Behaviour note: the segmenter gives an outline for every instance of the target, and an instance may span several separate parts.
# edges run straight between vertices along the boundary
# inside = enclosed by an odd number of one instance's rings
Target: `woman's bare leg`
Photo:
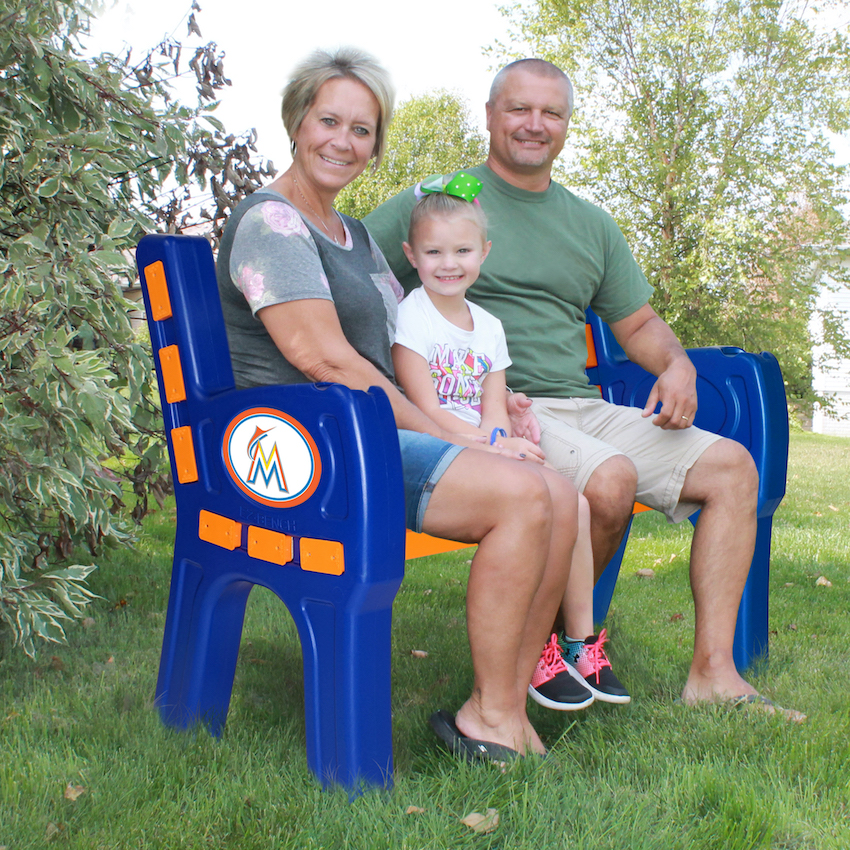
[[[543,642],[540,623],[550,623],[564,591],[576,526],[575,500],[571,519],[569,504],[553,507],[552,488],[561,496],[566,490],[545,480],[542,467],[471,449],[458,455],[436,486],[425,515],[424,530],[433,535],[479,543],[471,568],[467,594],[467,625],[475,679],[472,695],[457,713],[456,724],[464,735],[505,745],[520,752],[546,752],[526,716],[526,689]],[[554,550],[566,547],[566,554]],[[555,518],[560,529],[554,530]]]
[[[570,480],[554,470],[544,469],[542,474],[549,490],[553,513],[553,520],[547,571],[548,580],[542,581],[533,602],[526,628],[526,639],[521,652],[517,676],[518,698],[524,701],[527,696],[527,689],[543,648],[551,633],[551,623],[565,595],[564,586],[572,581],[572,572],[570,564],[575,562],[575,550],[580,520],[577,520],[578,500],[583,500]]]

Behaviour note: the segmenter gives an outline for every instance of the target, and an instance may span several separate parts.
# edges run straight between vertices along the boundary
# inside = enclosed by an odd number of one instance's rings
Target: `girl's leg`
[[[456,724],[463,735],[504,745],[521,752],[546,752],[526,715],[526,689],[543,640],[540,624],[551,622],[563,593],[576,529],[575,496],[570,504],[555,506],[541,467],[528,462],[520,462],[472,449],[460,453],[437,483],[426,510],[424,530],[430,534],[479,544],[472,563],[467,593],[467,625],[474,672],[473,693],[457,713]]]
[[[594,570],[590,531],[590,511],[587,499],[579,494],[578,521],[578,536],[574,550],[569,578],[561,607],[565,634],[573,638],[583,639],[594,634],[593,604]]]
[[[596,700],[612,703],[623,704],[630,702],[628,691],[614,674],[604,647],[608,634],[604,628],[597,636],[594,631],[593,604],[594,571],[591,538],[589,502],[581,495],[579,501],[579,537],[575,547],[570,575],[561,609],[564,622],[563,658],[580,675],[576,676],[591,692]]]

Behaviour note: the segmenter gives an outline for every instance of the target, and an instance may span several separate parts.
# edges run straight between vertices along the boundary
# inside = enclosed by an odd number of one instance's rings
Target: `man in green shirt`
[[[509,64],[495,78],[486,107],[490,146],[486,164],[465,170],[485,183],[479,199],[487,216],[492,247],[478,280],[466,295],[502,320],[513,365],[506,372],[510,387],[532,398],[512,397],[514,431],[538,439],[550,462],[575,482],[591,505],[594,563],[599,573],[617,549],[636,500],[662,511],[675,523],[701,509],[692,544],[690,574],[696,614],[694,656],[682,697],[686,703],[754,698],[757,691],[736,672],[732,652],[736,617],[755,544],[758,477],[751,455],[739,444],[691,427],[697,405],[695,369],[673,332],[648,303],[652,291],[615,223],[606,213],[551,180],[551,166],[562,149],[573,104],[572,84],[562,71],[544,60],[528,59]],[[584,311],[589,305],[607,322],[630,359],[658,377],[643,411],[604,402],[585,377]],[[382,205],[364,221],[407,292],[419,283],[401,248],[415,196],[411,188]]]

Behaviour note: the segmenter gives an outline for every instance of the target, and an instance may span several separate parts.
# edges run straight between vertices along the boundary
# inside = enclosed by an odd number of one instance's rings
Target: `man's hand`
[[[522,437],[535,444],[539,444],[541,435],[539,423],[531,409],[532,401],[524,393],[507,393],[507,407],[512,433],[516,437]]]
[[[652,420],[653,424],[665,430],[676,430],[690,427],[697,410],[696,371],[688,357],[684,356],[676,359],[658,378],[653,386],[642,414],[644,418],[651,416],[659,402],[662,406],[656,417]]]

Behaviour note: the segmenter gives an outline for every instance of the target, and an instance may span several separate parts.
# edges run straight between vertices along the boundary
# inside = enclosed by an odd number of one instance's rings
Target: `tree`
[[[76,0],[1,0],[0,19],[0,276],[0,450],[5,464],[0,486],[0,628],[32,656],[36,639],[62,641],[66,620],[80,615],[91,596],[84,581],[94,565],[72,563],[82,550],[93,559],[106,547],[126,544],[133,537],[123,509],[124,482],[131,483],[136,495],[135,519],[146,513],[148,494],[160,497],[168,486],[149,350],[131,328],[120,284],[135,278],[131,255],[139,236],[158,227],[175,232],[195,219],[186,206],[197,204],[190,187],[205,187],[207,175],[213,175],[216,209],[203,214],[217,224],[239,195],[259,185],[259,174],[250,161],[251,138],[227,137],[213,113],[217,91],[227,84],[214,44],[197,48],[188,64],[198,83],[199,103],[191,108],[174,100],[169,79],[179,72],[182,48],[178,42],[165,42],[136,65],[112,55],[83,59],[78,38],[86,32],[88,8]],[[189,31],[198,31],[192,12]]]
[[[835,165],[828,135],[850,129],[850,48],[846,28],[826,26],[826,11],[845,7],[843,3],[822,5],[818,16],[805,0],[537,0],[530,6],[508,11],[533,54],[548,59],[569,72],[577,88],[576,114],[568,141],[573,156],[563,167],[564,181],[609,210],[618,221],[656,292],[653,303],[687,345],[735,344],[750,350],[774,350],[782,364],[790,399],[809,407],[812,401],[810,319],[816,311],[815,299],[825,279],[847,281],[848,269],[840,267],[839,245],[848,241],[848,227],[840,209],[847,201],[847,168]],[[823,316],[832,348],[847,353],[848,345],[835,315]]]
[[[453,94],[443,90],[408,99],[399,107],[389,127],[386,154],[378,171],[373,173],[369,170],[339,194],[337,205],[340,210],[358,218],[363,217],[384,201],[427,176],[436,173],[448,173],[482,162],[486,157],[487,149],[485,141],[472,123],[466,105]]]

